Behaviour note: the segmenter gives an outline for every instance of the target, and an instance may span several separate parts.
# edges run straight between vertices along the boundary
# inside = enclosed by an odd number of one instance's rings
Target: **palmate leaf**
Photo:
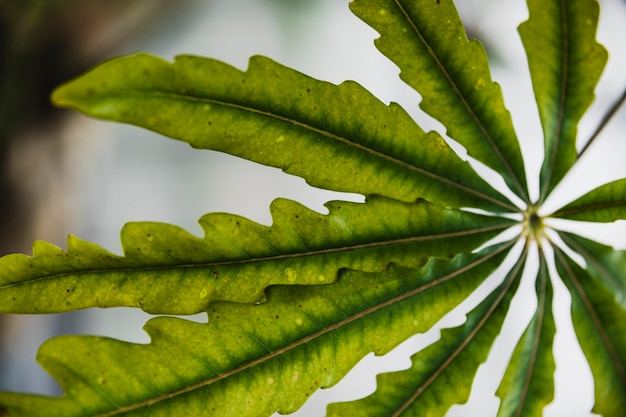
[[[539,271],[536,282],[537,306],[536,312],[517,345],[507,368],[501,384],[496,394],[502,399],[497,417],[541,417],[545,406],[552,401],[554,394],[554,379],[555,363],[552,348],[556,329],[552,311],[552,288],[549,278],[546,260],[541,251]]]
[[[147,54],[138,54],[109,61],[55,91],[53,99],[57,104],[74,108],[92,116],[138,125],[189,143],[194,147],[221,151],[282,169],[288,173],[303,177],[312,185],[329,189],[370,195],[377,194],[408,202],[423,198],[445,206],[482,208],[494,211],[516,211],[515,206],[483,180],[453,152],[437,133],[425,134],[398,104],[385,105],[355,82],[345,82],[339,86],[316,80],[261,56],[252,58],[246,73],[218,61],[190,56],[179,56],[173,64]]]
[[[557,270],[568,288],[572,298],[572,315],[574,327],[582,349],[590,365],[595,384],[595,403],[592,411],[606,417],[622,417],[626,408],[626,311],[616,301],[614,295],[594,279],[559,248],[554,248]]]
[[[60,312],[95,306],[102,307],[122,306],[139,307],[151,313],[192,314],[204,311],[213,300],[255,302],[261,300],[266,286],[277,284],[321,284],[333,282],[342,267],[367,271],[382,271],[392,263],[409,267],[420,267],[431,256],[447,257],[457,253],[470,251],[512,224],[510,220],[438,207],[424,201],[410,204],[373,196],[367,203],[334,202],[327,204],[329,215],[319,214],[288,200],[277,200],[272,206],[274,225],[267,227],[233,215],[211,214],[200,219],[206,235],[200,239],[174,226],[152,223],[128,224],[122,233],[125,257],[115,256],[94,245],[75,238],[69,239],[67,252],[43,242],[34,245],[34,257],[11,255],[0,259],[0,311],[27,313]]]
[[[401,68],[400,77],[422,95],[421,108],[444,124],[448,135],[467,148],[468,154],[500,173],[513,192],[529,203],[523,160],[510,115],[504,104],[500,87],[491,78],[486,55],[482,45],[476,41],[468,41],[457,12],[451,0],[432,1],[398,0],[355,0],[349,4],[354,13],[382,35],[376,42],[377,48]]]
[[[560,218],[574,220],[596,222],[611,222],[619,220],[626,220],[626,179],[620,179],[600,186],[582,196],[553,213],[550,217]]]
[[[572,167],[577,123],[590,102],[607,54],[594,40],[599,10],[592,0],[529,1],[530,17],[520,30],[527,53],[544,133],[545,158],[540,177],[541,196],[531,203],[520,148],[499,86],[491,78],[484,49],[477,41],[469,41],[451,0],[353,0],[352,11],[381,34],[376,46],[401,68],[401,78],[422,95],[421,108],[445,124],[449,137],[464,146],[472,157],[498,172],[525,207],[518,207],[482,179],[436,132],[426,133],[396,104],[385,105],[353,81],[335,85],[310,78],[263,57],[252,58],[246,72],[209,59],[181,55],[172,63],[143,53],[111,60],[54,91],[55,104],[75,108],[91,116],[143,126],[197,147],[222,151],[298,175],[317,187],[364,194],[366,203],[330,202],[326,216],[284,199],[271,206],[273,224],[267,227],[229,214],[209,214],[200,219],[205,235],[197,238],[177,227],[153,223],[130,223],[122,232],[123,257],[72,237],[66,251],[43,242],[35,243],[34,256],[12,255],[0,259],[0,311],[27,313],[58,312],[90,307],[132,306],[154,313],[181,314],[208,312],[207,324],[163,316],[145,324],[151,343],[141,345],[97,337],[59,337],[43,344],[37,359],[61,385],[66,395],[57,398],[0,392],[0,416],[165,416],[176,415],[259,416],[295,411],[316,389],[334,386],[366,353],[384,354],[408,337],[428,329],[490,276],[518,240],[525,240],[523,252],[500,286],[468,315],[465,325],[443,331],[441,340],[413,356],[411,369],[379,377],[378,391],[364,400],[330,406],[331,415],[443,415],[452,405],[466,402],[476,370],[486,359],[515,294],[533,239],[540,248],[554,245],[540,214],[543,201]],[[555,246],[555,268],[570,290],[575,329],[596,381],[596,412],[619,417],[626,408],[626,352],[623,253],[557,230],[564,243],[583,257],[587,272]],[[516,347],[497,394],[502,398],[500,416],[538,415],[554,395],[552,344],[555,331],[550,304],[552,293],[543,253],[536,282],[538,309]],[[619,180],[591,191],[550,215],[555,218],[602,222],[624,220],[625,180]],[[476,248],[512,225],[522,230],[513,240],[475,252]]]
[[[381,375],[377,378],[378,386],[376,392],[363,400],[328,405],[328,417],[351,416],[381,417],[407,415],[418,417],[434,417],[443,416],[452,405],[464,403],[468,399],[472,380],[480,364],[485,361],[492,344],[499,333],[513,296],[521,279],[527,252],[525,248],[523,253],[502,284],[491,293],[482,303],[469,313],[465,324],[456,328],[442,330],[441,340],[412,356],[412,366],[408,370]]]
[[[361,358],[369,352],[383,354],[414,333],[426,330],[473,291],[503,260],[512,245],[508,243],[490,247],[476,254],[458,256],[451,260],[433,259],[419,271],[395,266],[382,273],[344,272],[336,284],[323,286],[279,286],[268,289],[267,302],[259,305],[221,302],[211,305],[208,323],[203,324],[170,317],[151,319],[145,328],[152,340],[150,344],[139,345],[95,337],[58,337],[43,345],[38,356],[40,363],[59,380],[68,395],[56,398],[0,393],[0,415],[10,417],[37,415],[37,410],[47,410],[46,416],[162,416],[183,415],[246,416],[266,416],[276,411],[284,413],[296,410],[316,389],[333,385]]]
[[[599,8],[596,0],[528,0],[530,18],[520,26],[519,30],[527,55],[535,94],[543,127],[545,155],[541,173],[541,190],[540,201],[543,201],[552,190],[563,178],[577,159],[576,143],[578,122],[593,100],[595,87],[607,60],[608,53],[595,39]]]

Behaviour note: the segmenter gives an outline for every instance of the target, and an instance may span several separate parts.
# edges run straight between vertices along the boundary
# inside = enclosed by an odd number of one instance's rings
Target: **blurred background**
[[[323,213],[325,201],[336,199],[363,201],[363,197],[313,189],[302,180],[273,169],[214,152],[193,150],[189,146],[134,127],[96,121],[71,111],[53,108],[48,101],[52,89],[102,61],[123,54],[145,51],[170,59],[183,53],[214,57],[245,70],[250,55],[263,54],[314,77],[336,83],[353,78],[385,102],[397,101],[427,129],[443,130],[440,124],[418,112],[419,96],[397,78],[398,69],[377,51],[372,42],[378,35],[349,12],[346,0],[22,0],[0,0],[0,254],[30,253],[33,240],[42,239],[64,248],[67,234],[73,234],[120,254],[119,231],[126,222],[146,220],[173,223],[201,235],[197,219],[206,212],[227,211],[270,225],[269,204],[276,197],[291,198]],[[58,385],[34,362],[37,348],[45,340],[57,334],[97,334],[145,344],[149,340],[141,328],[149,316],[133,309],[118,308],[105,310],[94,309],[52,316],[0,315],[0,389],[59,395]],[[501,84],[521,141],[534,194],[542,158],[541,132],[517,25],[527,17],[525,1],[461,0],[458,5],[471,37],[483,41],[493,66],[493,77]],[[557,401],[546,409],[546,416],[589,416],[593,401],[590,374],[568,323],[569,298],[561,286],[556,288],[557,332]],[[362,397],[374,390],[376,372],[407,368],[410,354],[439,337],[439,328],[462,324],[465,314],[480,298],[472,298],[427,334],[415,336],[384,358],[369,356],[336,389],[319,391],[296,415],[323,416],[325,403]],[[558,188],[546,211],[607,181],[626,177],[626,110],[622,109],[574,170],[572,179]],[[626,36],[626,1],[603,0],[598,39],[610,50],[609,63],[597,91],[597,100],[579,128],[582,146],[608,108],[626,85],[626,52],[622,43]],[[533,282],[527,278],[512,308],[511,331],[497,339],[490,362],[480,369],[469,404],[452,407],[448,416],[493,415],[499,404],[494,394],[511,351],[531,314],[534,297]],[[626,248],[626,226],[621,222],[576,230],[622,249]],[[495,287],[493,279],[483,290]]]

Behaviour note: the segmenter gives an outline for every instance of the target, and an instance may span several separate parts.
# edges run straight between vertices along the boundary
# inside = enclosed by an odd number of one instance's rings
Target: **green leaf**
[[[614,295],[617,302],[622,308],[626,309],[626,251],[618,251],[609,246],[603,245],[585,238],[566,232],[558,232],[561,239],[571,248],[582,255],[587,265],[587,272],[604,285]]]
[[[128,224],[121,233],[125,257],[118,257],[94,245],[75,238],[69,238],[67,252],[44,242],[34,245],[34,257],[10,255],[0,259],[0,311],[5,312],[36,313],[69,311],[81,308],[122,306],[139,307],[151,313],[190,314],[204,311],[213,300],[252,302],[261,301],[265,287],[277,284],[323,284],[335,281],[338,269],[348,268],[370,271],[382,271],[391,263],[412,267],[422,266],[430,256],[452,257],[455,253],[470,251],[512,224],[509,220],[442,208],[423,202],[409,204],[374,196],[366,203],[335,202],[327,204],[330,214],[323,215],[286,200],[277,200],[271,207],[274,223],[270,228],[233,215],[208,214],[200,222],[205,232],[204,238],[194,237],[178,227],[153,223]]]
[[[554,247],[557,270],[567,286],[572,298],[572,315],[574,327],[583,352],[588,360],[595,383],[595,403],[592,411],[605,417],[622,417],[626,408],[626,311],[615,301],[615,297],[605,286],[600,284],[563,252],[559,248]]]
[[[353,402],[331,404],[328,408],[328,416],[398,416],[403,415],[431,417],[444,416],[451,405],[464,403],[468,399],[473,378],[480,364],[486,360],[492,344],[500,330],[512,298],[521,278],[527,252],[525,248],[523,254],[502,284],[468,315],[466,323],[459,327],[442,330],[441,340],[412,356],[412,366],[408,370],[379,375],[377,379],[377,391],[370,396]]]
[[[378,0],[355,0],[349,4],[353,12],[382,35],[376,42],[378,49],[401,68],[400,77],[422,95],[421,108],[445,125],[448,135],[464,146],[470,155],[497,171],[516,194],[525,201],[529,201],[523,160],[510,115],[504,104],[501,90],[498,84],[492,81],[485,51],[478,41],[469,41],[452,1]]]
[[[54,91],[53,99],[56,104],[77,109],[91,116],[138,125],[189,143],[194,147],[221,151],[274,167],[304,178],[312,185],[329,189],[372,195],[377,194],[409,202],[422,198],[445,206],[460,207],[472,206],[497,211],[515,211],[515,206],[478,176],[467,163],[461,160],[437,133],[426,134],[398,104],[385,105],[356,83],[346,82],[338,86],[311,78],[263,57],[252,57],[246,73],[218,61],[190,56],[179,56],[173,64],[143,53],[109,61]]]
[[[30,416],[44,409],[48,417],[99,416],[168,416],[177,415],[260,416],[295,411],[316,389],[332,386],[368,352],[383,354],[414,333],[425,331],[472,292],[503,260],[512,244],[508,243],[488,248],[476,254],[459,255],[452,260],[431,259],[425,267],[415,270],[394,266],[384,273],[344,272],[336,284],[325,286],[280,286],[267,289],[267,302],[259,305],[221,302],[212,304],[207,325],[169,317],[150,319],[145,328],[152,340],[150,344],[141,345],[94,337],[59,337],[46,342],[40,349],[38,360],[63,386],[66,396],[55,398],[7,393],[0,394],[0,414],[7,417]]]
[[[599,10],[596,0],[528,0],[530,18],[520,26],[519,30],[527,55],[536,99],[543,128],[545,155],[540,177],[541,191],[540,201],[544,201],[556,185],[561,181],[577,159],[576,143],[578,122],[594,99],[594,90],[607,60],[608,55],[606,51],[595,39]]]
[[[74,108],[94,117],[135,124],[202,148],[217,150],[281,169],[321,188],[364,194],[366,203],[330,202],[324,215],[283,199],[271,204],[273,224],[268,227],[231,214],[209,214],[200,219],[204,236],[194,236],[175,226],[153,223],[132,223],[122,229],[122,256],[70,236],[67,251],[41,241],[34,245],[33,256],[10,255],[0,259],[0,312],[51,313],[94,307],[130,306],[161,315],[207,312],[208,322],[199,323],[175,317],[159,317],[146,322],[150,343],[137,344],[90,336],[57,337],[43,344],[37,359],[65,391],[58,397],[0,392],[0,417],[162,416],[195,415],[229,417],[262,416],[296,411],[317,389],[334,386],[364,355],[383,355],[411,336],[429,329],[491,276],[518,241],[525,240],[524,248],[498,287],[470,312],[464,325],[442,331],[442,339],[413,356],[410,370],[378,376],[378,390],[366,399],[329,406],[330,415],[444,416],[451,406],[467,401],[477,369],[487,358],[519,286],[531,243],[554,246],[541,206],[604,127],[623,99],[611,107],[583,149],[576,155],[577,124],[593,99],[594,89],[606,60],[606,52],[595,40],[599,6],[592,0],[529,0],[529,19],[519,29],[527,54],[544,135],[545,156],[540,175],[540,197],[530,201],[522,153],[500,87],[491,78],[485,51],[477,41],[469,41],[451,0],[353,0],[352,11],[381,34],[375,45],[399,66],[401,78],[422,95],[421,109],[442,122],[449,137],[424,132],[397,103],[384,104],[351,80],[337,86],[314,79],[262,57],[253,57],[245,72],[214,60],[182,55],[171,63],[143,53],[111,60],[54,91],[55,104]],[[563,242],[586,262],[586,271],[556,245],[553,265],[571,292],[573,324],[595,380],[595,411],[607,417],[622,417],[626,406],[626,253],[556,229]],[[536,280],[537,309],[515,349],[497,393],[501,400],[500,417],[539,416],[554,394],[552,289],[543,251]],[[601,222],[626,220],[626,178],[596,188],[550,215],[555,218]],[[452,140],[465,147],[472,158],[500,174],[515,196],[515,204],[492,187],[448,146]],[[520,231],[511,241],[490,246],[485,243],[502,232],[511,233]]]
[[[619,220],[626,220],[626,179],[620,179],[600,186],[582,196],[553,213],[550,217],[593,222],[611,222]]]
[[[540,252],[540,265],[536,283],[537,305],[535,314],[516,347],[497,392],[501,400],[498,417],[541,417],[545,406],[551,402],[554,396],[554,378],[555,363],[552,350],[554,337],[556,329],[552,309],[552,288],[549,278],[545,257]]]

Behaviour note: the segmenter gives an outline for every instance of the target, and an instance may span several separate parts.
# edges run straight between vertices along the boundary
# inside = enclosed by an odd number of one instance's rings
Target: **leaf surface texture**
[[[430,256],[448,257],[452,254],[471,250],[511,225],[509,220],[438,207],[424,201],[412,205],[377,196],[366,203],[333,202],[328,204],[329,215],[321,215],[289,200],[278,200],[271,207],[274,223],[270,228],[236,216],[224,214],[208,214],[199,221],[205,230],[205,238],[195,237],[177,227],[154,223],[127,224],[122,234],[125,257],[115,256],[94,245],[75,238],[69,239],[67,252],[44,242],[35,244],[33,256],[11,255],[0,259],[0,309],[4,312],[38,313],[67,311],[81,308],[122,306],[139,307],[151,313],[192,314],[205,311],[211,301],[257,302],[263,299],[265,287],[278,284],[324,284],[334,282],[340,269],[347,268],[369,271],[383,271],[392,263],[410,267],[421,267]]]
[[[268,289],[267,302],[259,305],[221,302],[212,304],[206,324],[169,317],[154,318],[145,327],[152,340],[149,345],[137,345],[105,338],[81,336],[57,337],[43,345],[38,355],[39,362],[61,383],[68,396],[53,398],[6,393],[0,394],[0,410],[6,406],[4,416],[30,416],[38,409],[50,410],[49,416],[168,416],[183,408],[190,415],[198,415],[203,412],[215,415],[259,416],[294,411],[317,389],[333,385],[368,352],[383,354],[414,333],[425,331],[473,291],[500,263],[510,248],[510,244],[491,247],[473,255],[459,255],[451,260],[433,259],[420,269],[393,267],[382,273],[346,271],[334,286],[279,286]]]
[[[197,148],[217,150],[282,169],[288,173],[303,177],[313,186],[368,195],[378,194],[408,202],[422,198],[450,207],[474,206],[497,211],[512,211],[516,208],[483,180],[449,148],[445,141],[435,132],[426,134],[398,104],[385,105],[356,83],[348,81],[339,86],[316,80],[260,56],[251,59],[246,73],[218,61],[191,56],[179,56],[173,64],[147,54],[139,54],[111,60],[55,91],[53,99],[57,104],[75,108],[91,116],[138,125],[186,142]]]
[[[407,415],[423,417],[443,416],[452,405],[464,403],[468,399],[472,380],[479,366],[486,358],[493,342],[500,330],[511,300],[520,280],[526,255],[524,254],[499,287],[486,297],[484,301],[468,314],[466,323],[456,328],[442,330],[441,339],[413,356],[411,368],[405,371],[379,375],[377,391],[372,395],[362,400],[346,403],[330,404],[328,417],[351,415],[374,417]]]
[[[349,4],[354,13],[382,35],[376,42],[376,47],[400,68],[400,77],[423,97],[420,107],[445,125],[448,135],[465,147],[470,155],[500,173],[513,192],[528,202],[526,179],[523,160],[510,115],[504,104],[500,86],[492,81],[485,52],[481,44],[474,40],[469,42],[453,3],[449,0],[433,1],[391,0],[355,0]]]
[[[317,389],[333,387],[364,355],[383,355],[411,336],[429,330],[485,282],[494,289],[470,310],[463,325],[443,330],[438,341],[413,355],[409,370],[378,375],[378,390],[365,399],[329,405],[329,416],[441,416],[468,400],[475,375],[502,329],[532,250],[538,249],[539,269],[526,277],[535,280],[536,308],[512,353],[496,395],[501,399],[498,417],[539,417],[555,393],[553,285],[560,277],[570,294],[573,325],[595,381],[595,413],[608,417],[622,417],[626,408],[626,252],[553,227],[549,219],[607,223],[626,220],[626,178],[599,186],[546,216],[542,206],[619,107],[613,105],[581,152],[576,150],[578,124],[591,102],[608,54],[595,39],[600,7],[594,0],[528,0],[529,18],[519,28],[528,63],[543,132],[544,153],[537,196],[529,196],[522,152],[499,85],[492,80],[485,51],[478,41],[469,39],[451,0],[353,0],[350,9],[381,35],[374,43],[400,70],[400,78],[421,95],[420,108],[443,124],[447,135],[422,130],[400,105],[383,103],[354,81],[337,85],[314,79],[261,56],[253,57],[244,71],[212,59],[181,55],[171,62],[143,53],[112,59],[54,90],[53,102],[93,117],[141,126],[199,148],[228,153],[302,177],[313,186],[365,195],[365,203],[328,202],[326,215],[281,198],[271,204],[272,224],[265,226],[232,214],[210,213],[199,219],[204,234],[197,237],[176,226],[148,222],[127,224],[121,232],[121,256],[72,236],[65,250],[44,242],[35,242],[32,256],[10,255],[0,259],[0,313],[54,313],[94,307],[132,306],[153,314],[181,315],[207,313],[206,324],[171,316],[153,318],[144,326],[151,343],[134,344],[96,336],[63,336],[42,344],[37,360],[62,386],[65,395],[56,397],[0,392],[0,417],[46,416],[50,417],[203,415],[224,417],[263,416],[296,411]],[[473,170],[480,163],[505,181],[496,188]],[[469,162],[455,152],[459,145],[468,150]]]
[[[545,156],[541,172],[541,194],[541,202],[563,178],[577,159],[576,143],[578,122],[593,100],[595,88],[607,60],[607,52],[595,39],[599,10],[597,2],[592,0],[529,0],[528,4],[530,15],[529,19],[520,26],[519,30],[527,55],[536,99],[543,128]]]
[[[501,400],[497,417],[541,417],[545,406],[551,402],[554,396],[554,380],[555,362],[553,352],[553,345],[556,329],[552,309],[552,297],[553,293],[545,257],[541,254],[540,259],[540,266],[536,282],[537,306],[535,313],[524,333],[515,348],[497,392]]]
[[[620,179],[600,186],[582,196],[553,213],[551,216],[564,219],[595,222],[613,222],[619,220],[626,220],[626,179]]]
[[[626,310],[618,305],[614,297],[606,288],[597,282],[584,270],[562,251],[556,248],[555,253],[556,266],[562,279],[567,286],[572,298],[572,317],[575,330],[582,349],[589,363],[595,384],[595,403],[592,411],[607,417],[620,417],[626,408]]]

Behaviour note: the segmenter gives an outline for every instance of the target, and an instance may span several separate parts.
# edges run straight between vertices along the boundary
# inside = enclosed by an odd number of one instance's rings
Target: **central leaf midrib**
[[[602,347],[610,358],[611,362],[615,368],[617,376],[623,388],[626,389],[626,370],[622,365],[619,354],[617,352],[613,342],[610,337],[608,332],[598,316],[593,304],[586,295],[584,288],[575,273],[570,266],[568,260],[559,248],[554,247],[554,253],[565,270],[567,274],[567,279],[569,279],[574,291],[579,299],[600,339]]]
[[[572,239],[568,236],[563,233],[559,233],[559,237],[569,246],[585,258],[586,261],[591,264],[596,268],[597,268],[602,278],[611,282],[612,285],[616,288],[620,288],[622,284],[617,276],[610,271],[601,260],[592,253]]]
[[[559,1],[560,11],[561,45],[561,59],[560,74],[559,97],[556,120],[556,125],[551,149],[548,157],[546,171],[546,178],[542,185],[541,195],[539,201],[542,202],[548,197],[548,191],[554,186],[551,184],[554,173],[555,162],[562,139],[563,129],[565,117],[565,109],[567,98],[567,88],[569,84],[569,61],[570,57],[569,42],[569,22],[568,18],[569,14],[567,2],[566,0]]]
[[[443,363],[441,363],[433,373],[394,413],[391,417],[398,417],[416,401],[443,373],[447,368],[465,349],[473,340],[490,318],[496,309],[500,306],[503,299],[506,295],[511,286],[517,278],[520,268],[523,268],[525,260],[527,256],[528,246],[524,246],[524,250],[509,276],[508,281],[501,289],[498,295],[488,310],[473,327],[463,342],[455,348],[453,352],[451,352]]]
[[[30,284],[35,282],[75,275],[96,273],[105,274],[124,272],[132,272],[202,268],[247,264],[261,262],[279,261],[281,260],[333,254],[347,252],[413,243],[421,241],[431,241],[437,239],[444,239],[468,236],[499,230],[503,230],[511,226],[510,224],[500,224],[502,225],[487,226],[480,228],[430,235],[408,237],[381,241],[307,251],[267,256],[260,256],[243,259],[236,259],[225,261],[175,264],[168,265],[146,266],[130,267],[126,266],[118,268],[112,267],[105,269],[90,269],[70,271],[62,273],[48,275],[29,280],[12,283],[0,286],[1,289]]]
[[[567,208],[562,209],[558,210],[549,216],[546,217],[563,217],[579,213],[587,212],[600,209],[605,209],[622,206],[626,206],[626,199],[621,201],[605,202],[592,204],[588,204],[577,207]]]
[[[283,347],[226,372],[208,379],[171,392],[108,412],[99,414],[93,417],[110,417],[152,405],[201,388],[215,383],[266,362],[295,349],[349,324],[392,305],[412,297],[420,293],[443,283],[484,263],[512,247],[516,240],[513,240],[488,254],[443,276],[404,293],[381,302],[364,310],[342,319],[324,328]]]
[[[547,273],[545,269],[545,258],[543,252],[539,251],[540,261],[542,265],[539,272],[540,282],[540,289],[537,293],[537,306],[535,328],[530,356],[530,362],[527,366],[521,392],[519,396],[520,399],[517,403],[513,417],[521,417],[526,405],[526,401],[528,397],[532,379],[536,371],[538,353],[542,338],[543,328],[542,330],[544,319],[545,321],[547,296],[546,292],[548,283],[547,278]]]
[[[475,113],[445,67],[441,62],[419,29],[413,22],[405,8],[400,4],[399,0],[394,1],[407,22],[421,42],[452,89],[461,104],[483,136],[501,164],[508,173],[515,184],[520,195],[528,202],[528,194],[510,165],[502,153],[489,132]]]
[[[100,93],[99,97],[115,97],[113,98],[132,96],[158,96],[174,100],[198,102],[217,105],[236,109],[260,115],[285,122],[304,129],[318,134],[369,154],[373,156],[435,180],[457,189],[465,193],[470,194],[487,201],[500,206],[509,211],[518,212],[518,208],[510,204],[454,181],[416,166],[397,158],[384,153],[375,149],[328,131],[283,115],[233,102],[229,102],[217,99],[206,97],[199,97],[176,93],[168,91],[142,90],[124,90],[113,93]]]

